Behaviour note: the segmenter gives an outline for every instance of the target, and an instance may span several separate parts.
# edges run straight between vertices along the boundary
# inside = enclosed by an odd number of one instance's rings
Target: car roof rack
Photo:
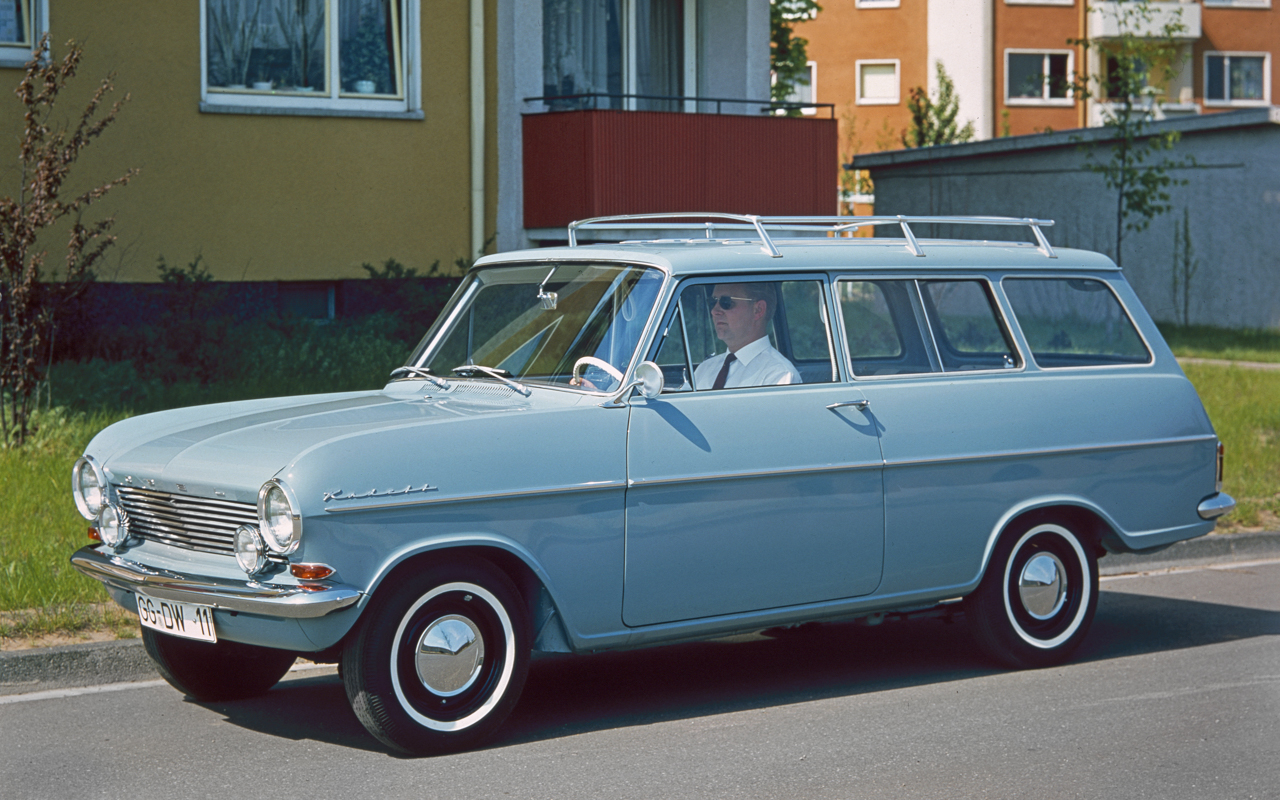
[[[1029,227],[1036,238],[1038,251],[1048,258],[1057,258],[1042,229],[1054,226],[1054,221],[1045,219],[984,216],[762,216],[708,212],[704,213],[662,213],[604,216],[571,222],[568,227],[568,242],[570,247],[578,246],[577,231],[586,228],[599,230],[649,228],[653,229],[703,231],[707,240],[714,240],[716,230],[753,230],[759,238],[765,253],[774,258],[783,257],[767,230],[819,232],[837,235],[849,233],[862,227],[894,224],[901,227],[908,251],[921,258],[926,255],[911,228],[911,224],[993,225]],[[670,222],[682,219],[695,219],[703,222]]]

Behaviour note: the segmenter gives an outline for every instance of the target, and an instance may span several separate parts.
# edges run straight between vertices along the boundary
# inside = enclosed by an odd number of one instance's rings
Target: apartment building
[[[842,157],[903,147],[900,135],[911,124],[908,103],[912,86],[937,90],[936,63],[941,62],[956,85],[962,121],[972,121],[978,139],[1101,125],[1107,106],[1106,100],[1083,100],[1070,91],[1071,78],[1077,74],[1106,75],[1097,48],[1085,48],[1073,42],[1114,38],[1133,8],[1132,4],[1083,0],[824,0],[821,14],[797,27],[797,34],[809,40],[813,101],[838,104]],[[1168,21],[1182,25],[1176,37],[1182,67],[1168,86],[1152,87],[1157,118],[1189,115],[1272,104],[1272,88],[1280,69],[1274,57],[1280,49],[1280,0],[1162,0],[1150,3],[1151,20],[1131,23],[1134,31],[1148,36],[1164,30]]]

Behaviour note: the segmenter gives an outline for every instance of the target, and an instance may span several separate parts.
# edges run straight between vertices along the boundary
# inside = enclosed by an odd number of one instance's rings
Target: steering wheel
[[[620,384],[624,377],[622,372],[604,360],[590,356],[585,356],[578,359],[575,363],[572,373],[571,385],[576,386],[581,385],[582,381],[580,374],[583,367],[590,366],[598,368],[604,371]]]

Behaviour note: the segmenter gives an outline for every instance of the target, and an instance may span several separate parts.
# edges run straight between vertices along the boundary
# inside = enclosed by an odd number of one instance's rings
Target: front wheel
[[[394,750],[414,754],[444,753],[472,747],[499,728],[516,703],[528,672],[530,639],[528,615],[518,590],[505,574],[483,561],[458,559],[398,577],[375,596],[356,635],[343,652],[341,669],[348,698],[358,718],[370,733]]]
[[[176,637],[142,626],[141,634],[145,648],[163,678],[178,690],[199,701],[213,702],[242,699],[264,693],[274,686],[295,661],[295,653],[224,640],[211,643]]]
[[[1097,560],[1090,542],[1065,524],[1046,522],[1012,528],[1004,533],[998,543],[979,589],[970,598],[974,632],[980,648],[996,661],[1013,668],[1045,667],[1065,662],[1081,643],[1095,614],[1098,598]]]

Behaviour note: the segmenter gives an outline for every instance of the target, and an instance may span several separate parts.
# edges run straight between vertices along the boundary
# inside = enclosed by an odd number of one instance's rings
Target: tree
[[[98,86],[74,127],[53,120],[57,97],[76,74],[83,50],[72,40],[63,59],[53,60],[47,34],[40,42],[15,92],[26,111],[18,153],[20,184],[16,197],[0,197],[0,444],[21,446],[27,437],[35,392],[46,376],[57,310],[93,280],[93,268],[116,238],[108,234],[115,217],[84,224],[83,213],[112,188],[127,183],[137,172],[131,169],[117,179],[88,190],[65,202],[61,197],[72,168],[82,151],[115,120],[128,94],[99,117],[100,106],[114,87],[111,73]],[[70,224],[63,274],[43,274],[46,251],[40,248],[40,234],[58,224]]]
[[[1161,152],[1171,150],[1180,138],[1177,131],[1156,133],[1149,130],[1159,99],[1183,64],[1176,37],[1187,29],[1181,20],[1181,9],[1168,2],[1160,5],[1172,8],[1172,17],[1161,25],[1149,0],[1136,0],[1107,6],[1116,16],[1116,37],[1070,40],[1069,44],[1078,45],[1096,54],[1097,73],[1077,73],[1071,84],[1078,99],[1105,100],[1104,125],[1110,135],[1110,158],[1105,161],[1096,160],[1093,148],[1088,149],[1084,169],[1102,176],[1106,187],[1116,193],[1115,262],[1122,267],[1122,248],[1126,233],[1145,231],[1154,219],[1172,209],[1169,187],[1186,183],[1171,176],[1170,170],[1191,165],[1191,160],[1155,159]]]
[[[787,103],[795,94],[800,83],[807,83],[808,73],[807,39],[793,35],[793,28],[799,22],[814,19],[821,10],[821,6],[814,0],[771,0],[771,67],[774,77],[771,92],[771,100],[776,103]],[[787,109],[788,116],[799,116],[799,109]]]
[[[912,116],[912,127],[902,132],[902,142],[905,147],[914,148],[971,141],[975,134],[973,122],[968,120],[962,127],[957,124],[959,109],[959,99],[955,92],[954,83],[946,71],[941,61],[936,61],[938,87],[935,99],[931,99],[924,87],[918,86],[911,89],[908,108]]]

